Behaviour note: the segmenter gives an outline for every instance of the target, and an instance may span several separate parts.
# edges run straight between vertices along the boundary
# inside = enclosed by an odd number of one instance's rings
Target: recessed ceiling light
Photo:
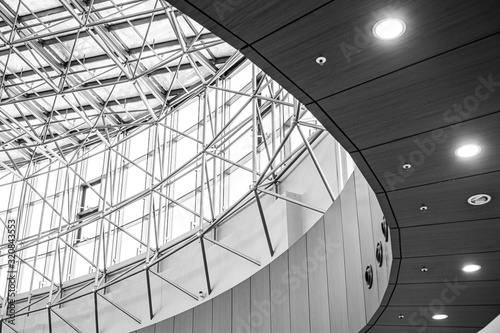
[[[484,205],[490,202],[491,200],[491,196],[487,194],[477,194],[472,196],[468,199],[468,203],[471,205],[477,206]]]
[[[373,33],[377,38],[385,40],[391,40],[399,37],[406,31],[406,26],[404,22],[400,19],[394,18],[386,18],[379,21],[374,25],[373,29]]]
[[[326,62],[326,58],[322,56],[318,57],[316,60],[317,64],[319,64],[321,66],[325,64]]]
[[[455,152],[455,153],[458,157],[467,158],[475,156],[479,154],[481,150],[481,148],[477,145],[472,144],[468,144],[458,148]]]
[[[437,315],[434,315],[433,314],[432,319],[437,320],[443,320],[448,318],[448,315],[444,314],[435,314]]]
[[[462,268],[462,272],[463,271],[467,273],[470,273],[479,271],[481,268],[481,266],[480,265],[470,264],[472,265],[467,265]]]

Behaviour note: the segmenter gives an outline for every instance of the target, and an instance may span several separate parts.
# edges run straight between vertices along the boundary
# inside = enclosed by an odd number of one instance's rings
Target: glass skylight
[[[5,226],[10,219],[16,223],[16,268],[19,278],[16,286],[18,294],[44,287],[62,288],[66,281],[92,273],[102,279],[108,267],[139,255],[154,256],[163,245],[204,227],[221,223],[228,212],[251,200],[257,186],[273,184],[278,192],[278,179],[287,173],[300,155],[307,151],[304,138],[313,143],[324,130],[312,114],[286,91],[236,50],[164,1],[97,1],[89,8],[77,2],[26,0],[20,1],[8,0],[1,5],[4,14],[0,26],[0,67],[3,73],[0,97],[0,222]],[[0,260],[0,289],[5,290],[7,269],[7,232],[3,227]],[[352,171],[353,165],[347,154],[342,150],[342,163]]]

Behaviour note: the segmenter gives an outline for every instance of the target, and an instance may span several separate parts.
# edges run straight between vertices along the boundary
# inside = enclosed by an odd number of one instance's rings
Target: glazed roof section
[[[1,81],[0,104],[0,162],[2,168],[41,159],[64,155],[80,146],[108,140],[112,136],[146,122],[152,121],[181,102],[191,97],[209,81],[221,74],[223,67],[235,59],[236,50],[163,0],[97,0],[81,1],[59,0],[6,0],[0,2],[0,65]]]

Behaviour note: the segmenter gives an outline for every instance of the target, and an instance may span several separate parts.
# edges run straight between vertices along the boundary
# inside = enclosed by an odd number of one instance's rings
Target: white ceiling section
[[[210,77],[217,76],[218,70],[237,51],[164,1],[157,0],[81,1],[55,0],[7,0],[0,2],[0,71],[1,75],[0,108],[0,162],[10,167],[72,151],[84,144],[99,142],[100,134],[91,129],[99,124],[99,131],[114,136],[123,129],[123,124],[146,122],[153,117],[150,108],[159,117],[184,97],[197,89]],[[56,140],[44,145],[45,132],[51,133]],[[140,112],[116,115],[112,113],[123,110]]]

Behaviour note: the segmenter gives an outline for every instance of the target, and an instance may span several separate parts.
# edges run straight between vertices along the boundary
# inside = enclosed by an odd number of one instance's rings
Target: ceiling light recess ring
[[[372,31],[375,37],[382,40],[392,40],[397,38],[401,36],[405,33],[406,29],[406,25],[404,21],[398,18],[394,18],[388,17],[390,18],[385,18],[377,22],[374,26]]]
[[[481,268],[481,266],[476,264],[469,264],[471,265],[467,265],[462,268],[462,271],[466,273],[473,273],[479,271]]]
[[[448,318],[448,315],[444,314],[436,314],[432,316],[432,319],[437,320],[443,320]]]
[[[490,202],[492,198],[491,197],[490,195],[486,194],[477,194],[472,196],[467,200],[470,205],[477,206],[484,205]]]
[[[455,155],[462,158],[469,158],[478,155],[481,151],[481,147],[477,145],[473,144],[468,144],[460,147],[455,150]]]

